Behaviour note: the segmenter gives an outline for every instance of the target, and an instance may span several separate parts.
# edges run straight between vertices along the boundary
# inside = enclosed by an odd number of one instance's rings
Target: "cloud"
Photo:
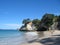
[[[11,29],[15,29],[20,28],[22,24],[4,24],[3,23],[4,27]]]
[[[15,26],[13,27],[18,26],[19,27],[21,25],[17,24],[3,24],[6,26]]]
[[[21,24],[1,24],[1,27],[0,28],[5,29],[18,29],[23,25]]]

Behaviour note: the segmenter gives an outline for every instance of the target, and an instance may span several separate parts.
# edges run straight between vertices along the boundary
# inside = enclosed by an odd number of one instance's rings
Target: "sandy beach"
[[[55,30],[53,33],[49,31],[45,31],[44,34],[44,36],[36,40],[22,44],[20,45],[60,45],[60,31],[59,30]]]

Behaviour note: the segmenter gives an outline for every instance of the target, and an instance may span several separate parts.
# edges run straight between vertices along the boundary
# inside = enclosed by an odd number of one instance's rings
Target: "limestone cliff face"
[[[45,24],[41,24],[42,26],[41,25],[38,29],[40,32],[41,30],[45,31],[49,29],[50,30],[60,30],[60,22],[54,22],[49,28],[45,26],[44,25]],[[27,30],[26,27],[27,26],[23,26],[18,30]],[[34,30],[36,29],[35,27]]]
[[[26,31],[27,31],[27,29],[25,25],[24,26],[20,26],[22,27],[18,30],[23,31],[21,30]],[[33,24],[32,28],[33,30],[37,30],[37,29]]]
[[[51,26],[50,28],[49,26],[49,30],[60,30],[60,22],[54,22]]]

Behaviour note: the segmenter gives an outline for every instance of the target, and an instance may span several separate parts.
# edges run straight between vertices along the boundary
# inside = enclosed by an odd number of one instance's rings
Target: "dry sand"
[[[32,42],[34,43],[26,43],[21,45],[43,45],[43,44],[36,42]]]
[[[60,31],[59,30],[55,30],[52,34],[50,31],[45,31],[44,33],[44,37],[42,37],[38,39],[36,40],[38,41],[32,41],[34,42],[28,43],[28,42],[21,45],[60,45]]]

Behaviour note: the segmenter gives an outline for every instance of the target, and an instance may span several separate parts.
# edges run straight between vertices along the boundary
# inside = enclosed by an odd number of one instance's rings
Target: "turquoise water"
[[[24,33],[26,32],[21,32],[17,30],[0,30],[0,45],[20,45],[21,43],[26,42],[25,38],[24,37]]]

